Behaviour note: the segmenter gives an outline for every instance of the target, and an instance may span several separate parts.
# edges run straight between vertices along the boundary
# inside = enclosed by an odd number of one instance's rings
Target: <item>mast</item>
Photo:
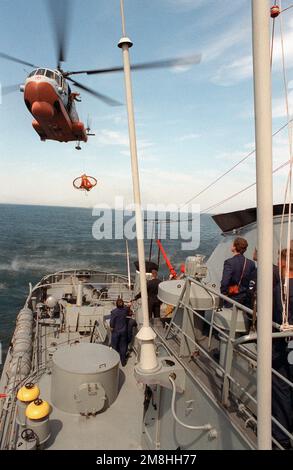
[[[125,240],[126,244],[126,249],[127,265],[128,281],[128,286],[129,292],[131,289],[131,281],[130,264],[130,259],[129,252],[128,241],[127,239]]]
[[[140,276],[140,283],[142,307],[143,319],[143,325],[136,337],[141,341],[141,346],[139,366],[141,370],[150,371],[157,369],[158,365],[155,350],[154,340],[156,336],[149,323],[148,303],[147,294],[145,261],[144,242],[144,235],[141,206],[141,201],[139,175],[137,152],[135,123],[132,93],[132,86],[130,68],[129,48],[134,44],[131,41],[126,35],[124,8],[124,1],[120,0],[120,4],[122,24],[122,37],[117,45],[122,49],[124,71],[125,85],[128,119],[128,124],[130,147],[132,176],[133,190],[135,209],[136,225],[137,243],[138,257]]]
[[[272,117],[271,90],[270,45],[270,7],[269,0],[252,0],[252,23],[254,86],[256,160],[257,202],[257,239],[258,259],[257,282],[257,306],[258,324],[257,347],[257,414],[258,436],[258,449],[271,449],[271,421],[272,339],[272,276],[273,254],[273,208],[272,185]]]

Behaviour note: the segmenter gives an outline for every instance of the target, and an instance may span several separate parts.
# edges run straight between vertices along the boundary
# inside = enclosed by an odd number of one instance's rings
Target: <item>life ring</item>
[[[89,191],[94,188],[97,184],[97,180],[95,177],[86,175],[87,174],[84,174],[74,179],[73,184],[74,188],[79,190],[88,191]]]

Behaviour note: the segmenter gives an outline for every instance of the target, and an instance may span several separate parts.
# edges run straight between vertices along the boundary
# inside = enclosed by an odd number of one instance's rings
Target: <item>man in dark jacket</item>
[[[248,297],[248,290],[250,281],[252,278],[256,269],[255,264],[252,260],[245,258],[244,254],[248,246],[247,240],[238,236],[234,241],[231,250],[234,256],[224,261],[224,266],[220,289],[221,293],[244,305],[249,306],[250,300]],[[232,305],[224,301],[224,307],[229,307]]]
[[[128,344],[128,316],[130,312],[130,308],[125,306],[122,299],[118,298],[116,302],[116,308],[111,311],[110,322],[110,327],[112,332],[111,337],[111,347],[119,353],[122,366],[126,366],[126,356]]]
[[[293,428],[293,395],[292,388],[277,376],[273,373],[272,378],[272,414],[287,431],[292,432]],[[287,341],[283,338],[278,339],[274,339],[272,345],[272,368],[292,382],[293,376],[292,366],[288,362]],[[274,285],[273,294],[273,320],[280,325],[283,323],[283,308],[281,298],[282,283]],[[288,323],[293,325],[293,249],[290,250],[289,269],[288,298]],[[276,440],[286,449],[291,449],[291,444],[287,435],[273,422],[272,425],[272,433]],[[285,249],[281,251],[279,263],[280,262],[282,272],[285,276],[287,250]]]
[[[152,314],[155,318],[160,318],[160,307],[161,303],[157,296],[158,294],[158,287],[161,281],[158,277],[158,273],[156,269],[152,269],[152,279],[147,282],[148,303],[149,317],[152,318]],[[141,292],[134,297],[134,301],[140,298],[141,296]]]

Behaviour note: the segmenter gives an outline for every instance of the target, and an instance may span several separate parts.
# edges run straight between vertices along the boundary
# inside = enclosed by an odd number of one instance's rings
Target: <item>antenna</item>
[[[126,250],[127,264],[128,280],[128,286],[130,292],[131,290],[131,281],[130,264],[130,259],[129,252],[128,241],[127,239],[125,240],[126,246]]]
[[[141,200],[137,151],[135,123],[133,105],[132,88],[130,66],[129,49],[133,44],[126,34],[124,10],[124,1],[120,0],[120,4],[123,36],[118,43],[118,47],[122,49],[122,54],[123,58],[126,98],[128,118],[128,123],[130,147],[132,176],[137,235],[138,263],[139,261],[140,280],[141,296],[143,319],[143,325],[136,336],[141,342],[140,360],[138,366],[139,370],[145,372],[158,370],[159,366],[156,354],[154,342],[156,335],[150,326],[149,319],[147,291],[146,276],[145,254],[144,249],[144,232],[142,219]]]

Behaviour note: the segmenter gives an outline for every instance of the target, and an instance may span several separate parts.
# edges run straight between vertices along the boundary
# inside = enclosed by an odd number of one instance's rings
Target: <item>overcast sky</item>
[[[135,44],[130,51],[132,63],[189,55],[197,52],[203,54],[201,63],[184,69],[154,70],[132,73],[143,203],[184,203],[254,148],[253,93],[251,47],[251,9],[249,0],[235,0],[224,3],[216,0],[125,0],[127,33]],[[107,203],[113,206],[114,196],[124,196],[129,203],[132,199],[132,191],[126,107],[111,108],[83,92],[78,109],[81,119],[86,121],[89,113],[95,135],[77,152],[74,143],[41,142],[31,125],[32,117],[25,107],[22,94],[17,92],[4,97],[0,109],[0,125],[1,131],[0,150],[1,168],[0,203],[18,203],[89,207]],[[70,39],[65,70],[121,65],[122,59],[117,43],[121,36],[119,0],[71,0],[72,14]],[[44,0],[0,0],[0,50],[45,67],[55,68],[54,40]],[[211,189],[195,200],[203,210],[222,200],[255,181],[255,161],[252,155],[248,160]],[[286,122],[286,116],[278,19],[276,23],[276,37],[274,47],[273,86],[273,129],[276,130]],[[123,75],[119,73],[105,76],[80,76],[79,80],[97,90],[125,103]],[[287,78],[291,92],[290,101],[293,93],[293,9],[283,14],[283,24]],[[24,82],[30,68],[1,59],[0,80],[3,86]],[[255,205],[255,187],[217,208],[214,212],[222,212],[249,207]],[[289,158],[288,134],[286,130],[274,138],[274,168]],[[98,186],[88,196],[73,189],[72,180],[85,171],[98,179]],[[274,177],[275,202],[283,202],[286,169]],[[291,0],[282,1],[284,8],[292,4]]]

